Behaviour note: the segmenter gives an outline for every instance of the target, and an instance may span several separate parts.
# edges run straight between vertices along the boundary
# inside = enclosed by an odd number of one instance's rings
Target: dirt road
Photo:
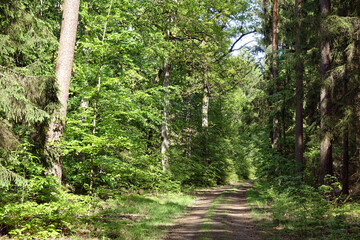
[[[244,182],[207,190],[200,191],[197,193],[198,197],[195,204],[184,218],[178,220],[175,226],[170,231],[165,239],[170,240],[231,240],[255,240],[260,239],[257,234],[255,229],[255,225],[249,214],[249,209],[246,205],[246,189],[250,187],[249,183]]]

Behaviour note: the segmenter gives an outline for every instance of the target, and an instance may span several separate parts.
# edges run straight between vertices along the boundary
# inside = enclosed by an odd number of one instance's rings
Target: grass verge
[[[178,194],[167,194],[159,197],[153,197],[138,195],[126,195],[116,196],[104,202],[99,203],[97,209],[97,213],[92,217],[88,219],[87,223],[83,226],[84,230],[79,232],[83,234],[78,234],[77,239],[100,239],[104,240],[109,239],[142,240],[161,239],[168,229],[172,224],[176,217],[180,216],[185,213],[186,207],[194,203],[194,197],[188,195]]]
[[[302,194],[291,194],[288,192],[282,192],[269,188],[266,189],[261,186],[257,186],[247,191],[247,201],[252,210],[251,213],[253,217],[258,223],[258,228],[265,239],[310,239],[326,239],[330,240],[345,239],[360,239],[360,204],[353,202],[349,202],[338,206],[338,204],[334,205],[312,189],[297,189]]]

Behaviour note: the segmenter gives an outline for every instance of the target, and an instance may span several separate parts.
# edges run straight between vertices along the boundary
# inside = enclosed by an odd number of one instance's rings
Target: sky
[[[257,61],[262,61],[265,57],[265,53],[263,52],[256,52],[256,53],[253,51],[258,44],[257,39],[261,36],[257,33],[253,33],[243,37],[235,46],[234,49],[245,48],[249,48],[253,55]],[[239,51],[235,51],[234,53],[235,55],[239,53]],[[236,40],[235,38],[234,41]]]

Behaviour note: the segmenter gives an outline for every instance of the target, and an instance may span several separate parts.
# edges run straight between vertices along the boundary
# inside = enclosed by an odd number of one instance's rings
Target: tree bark
[[[297,19],[296,36],[296,42],[295,46],[296,50],[296,54],[298,58],[297,63],[295,68],[296,76],[296,106],[295,129],[295,152],[296,160],[299,166],[298,171],[302,173],[304,166],[303,151],[303,97],[304,93],[303,86],[303,75],[304,69],[302,60],[301,55],[302,55],[301,42],[300,35],[301,37],[301,21],[302,17],[301,8],[301,0],[295,0],[295,10]]]
[[[161,135],[162,137],[161,151],[162,157],[162,168],[164,172],[167,171],[169,164],[168,149],[169,151],[169,140],[168,119],[168,109],[169,101],[167,98],[167,94],[166,92],[164,107],[163,116],[164,114],[164,122],[162,125]],[[168,62],[168,59],[165,59],[164,64],[164,80],[163,85],[166,90],[169,86],[170,82],[170,70]]]
[[[263,31],[264,37],[264,42],[266,47],[271,44],[271,30],[270,17],[268,11],[268,4],[269,6],[268,0],[263,0],[263,7],[264,23],[264,27]]]
[[[278,48],[277,35],[278,17],[278,0],[273,0],[273,8],[272,13],[273,17],[272,22],[272,49],[273,53],[272,57],[273,59],[272,66],[272,70],[274,81],[276,81],[276,78],[278,74],[277,61],[277,54]]]
[[[209,87],[207,82],[205,81],[204,80],[203,88],[203,92],[202,109],[202,128],[207,128],[209,126],[208,123],[208,119],[209,101]]]
[[[55,73],[59,90],[58,98],[61,104],[61,107],[59,111],[51,120],[48,131],[47,130],[46,144],[45,148],[51,158],[52,168],[48,171],[57,177],[59,183],[61,183],[62,171],[62,166],[61,153],[58,145],[64,132],[65,122],[64,118],[66,117],[68,100],[72,69],[76,37],[78,18],[78,13],[80,4],[80,0],[65,0],[61,28],[60,39],[60,43]]]
[[[269,6],[268,0],[263,0],[263,10],[264,20],[263,27],[264,43],[266,47],[266,48],[270,45],[272,44],[272,39],[271,41],[272,35],[272,25],[270,22],[270,16],[268,10],[268,4]],[[274,140],[273,121],[273,117],[269,115],[268,121],[269,131],[269,135],[271,146],[272,148]],[[273,79],[271,75],[272,73],[267,74],[269,75],[264,75],[268,80],[270,83],[270,87],[268,87],[268,94],[269,96],[273,95],[273,82],[272,84]],[[271,67],[271,55],[268,53],[266,53],[266,61],[265,63],[270,65]],[[269,109],[272,109],[273,104],[269,97],[268,103],[269,107]]]
[[[348,193],[349,195],[349,141],[348,128],[346,128],[343,134],[343,157],[342,176],[342,193],[347,195]]]
[[[321,120],[320,127],[322,134],[322,138],[320,150],[320,164],[321,170],[320,179],[323,183],[324,177],[328,174],[333,176],[332,142],[331,139],[331,134],[329,121],[330,109],[330,104],[331,92],[328,81],[329,77],[329,72],[331,68],[330,62],[331,56],[330,42],[328,36],[328,28],[325,21],[330,12],[330,0],[320,0],[321,24],[321,32],[322,36],[321,47],[321,54],[320,71],[322,82],[320,97],[320,110]]]
[[[277,80],[278,74],[277,56],[278,46],[277,36],[278,18],[278,0],[274,0],[273,2],[272,15],[273,16],[272,21],[272,73],[273,91],[273,95],[277,94],[279,86],[278,79]],[[276,113],[277,111],[275,108],[274,118],[273,116],[272,145],[275,149],[276,148],[280,133],[279,124],[279,120]]]
[[[209,108],[209,94],[210,96],[209,85],[208,83],[205,79],[203,87],[202,111],[202,128],[204,136],[204,156],[205,162],[209,163],[208,162],[209,153],[208,142],[208,132],[209,120],[208,116]]]
[[[191,108],[192,106],[191,104],[193,96],[192,94],[189,98],[187,106],[186,122],[188,127],[187,128],[186,132],[187,136],[186,138],[187,150],[187,156],[188,160],[190,160],[192,153],[192,131],[190,125],[191,127],[191,121],[190,123],[192,110]]]

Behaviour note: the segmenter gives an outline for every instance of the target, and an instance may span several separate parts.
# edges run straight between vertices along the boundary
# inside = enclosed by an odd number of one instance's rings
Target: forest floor
[[[250,215],[250,209],[246,204],[246,191],[251,185],[246,182],[242,182],[231,185],[219,187],[205,190],[197,191],[197,199],[194,205],[189,210],[185,217],[178,220],[170,230],[165,239],[170,240],[211,240],[209,239],[218,240],[232,239],[251,240],[260,239],[255,227],[255,223]]]

